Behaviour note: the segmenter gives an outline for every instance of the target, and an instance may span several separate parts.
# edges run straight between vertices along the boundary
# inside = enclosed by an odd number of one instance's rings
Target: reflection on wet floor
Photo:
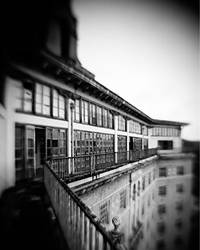
[[[118,216],[120,223],[119,230],[122,234],[121,241],[122,245],[127,249],[140,250],[186,249],[190,249],[191,245],[191,232],[195,215],[195,201],[192,192],[192,157],[187,157],[183,156],[155,160],[135,172],[121,176],[112,182],[106,184],[93,190],[88,193],[81,196],[82,199],[98,217],[107,231],[113,230],[112,218]]]

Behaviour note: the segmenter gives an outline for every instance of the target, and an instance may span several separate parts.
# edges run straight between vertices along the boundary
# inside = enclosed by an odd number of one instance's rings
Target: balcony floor
[[[0,217],[1,225],[0,229],[1,241],[1,246],[3,246],[7,249],[33,250],[38,249],[57,250],[68,249],[64,243],[60,230],[57,225],[57,223],[53,214],[49,208],[49,204],[44,187],[42,183],[34,182],[25,182],[16,186],[5,191],[2,195],[0,202]]]

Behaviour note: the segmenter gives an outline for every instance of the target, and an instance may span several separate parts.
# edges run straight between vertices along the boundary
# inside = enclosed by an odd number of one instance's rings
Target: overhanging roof
[[[172,125],[177,126],[185,126],[190,124],[188,123],[174,121],[162,120],[155,119],[153,120],[155,125],[170,125],[174,126]]]
[[[41,53],[45,63],[47,63],[46,68],[50,67],[51,74],[56,74],[57,77],[61,77],[64,82],[73,84],[78,90],[78,88],[84,92],[88,92],[92,95],[116,107],[121,110],[142,120],[148,123],[153,126],[154,125],[163,125],[184,126],[189,124],[187,123],[172,121],[153,119],[131,104],[118,95],[101,84],[94,79],[94,75],[85,69],[79,64],[78,66],[69,64],[61,58],[54,55],[46,51],[42,51]]]

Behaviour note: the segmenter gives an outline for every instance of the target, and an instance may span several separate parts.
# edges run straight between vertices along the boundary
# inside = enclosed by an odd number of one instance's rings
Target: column
[[[118,145],[118,133],[117,135],[118,127],[118,115],[116,114],[114,114],[114,127],[115,131],[114,138],[114,145],[115,159],[115,163],[117,163],[117,159]]]
[[[74,153],[73,140],[74,142],[73,134],[73,130],[74,108],[74,101],[72,99],[68,98],[67,101],[67,108],[68,120],[68,124],[67,141],[67,156],[69,157],[73,157]],[[69,173],[73,173],[74,167],[73,161],[69,161],[68,163]]]
[[[130,151],[129,146],[129,121],[127,118],[127,127],[126,125],[127,131],[127,159],[128,161],[130,157],[129,156],[129,149]]]

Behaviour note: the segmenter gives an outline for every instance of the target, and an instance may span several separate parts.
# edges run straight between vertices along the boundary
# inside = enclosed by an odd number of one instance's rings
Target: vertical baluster
[[[99,250],[99,233],[95,227],[95,250]]]
[[[82,249],[85,249],[86,244],[85,243],[86,239],[85,238],[85,215],[82,211]]]
[[[92,171],[93,165],[92,167],[93,163],[92,165],[92,158],[93,160],[92,155],[90,155],[89,157],[90,161],[89,159],[90,165],[90,173],[92,176]]]
[[[80,242],[79,240],[80,248],[81,250],[83,246],[83,213],[81,209],[79,209],[79,234]]]
[[[79,233],[79,209],[76,203],[75,202],[76,207],[75,205],[75,235],[77,236],[76,239],[77,237],[76,242],[76,249],[79,250],[80,249],[79,246],[79,240],[80,240],[79,236],[80,238]]]
[[[84,228],[84,233],[85,245],[85,249],[88,249],[88,245],[89,247],[88,242],[88,235],[89,237],[88,228],[88,220],[86,216],[85,215]]]
[[[89,220],[89,249],[92,250],[93,250],[93,226],[91,222]]]
[[[60,178],[62,178],[62,159],[59,159],[59,164],[60,174]]]
[[[107,250],[107,241],[105,237],[103,235],[103,250]]]
[[[65,170],[66,172],[66,158],[63,158],[63,179],[65,179],[66,175]]]
[[[72,235],[72,208],[73,210],[72,205],[72,200],[70,196],[69,197],[69,225],[71,230],[70,231],[70,238]]]
[[[63,168],[64,164],[64,158],[62,158],[61,161],[61,167],[62,171],[61,169],[62,175],[62,179],[64,179],[64,166]]]

